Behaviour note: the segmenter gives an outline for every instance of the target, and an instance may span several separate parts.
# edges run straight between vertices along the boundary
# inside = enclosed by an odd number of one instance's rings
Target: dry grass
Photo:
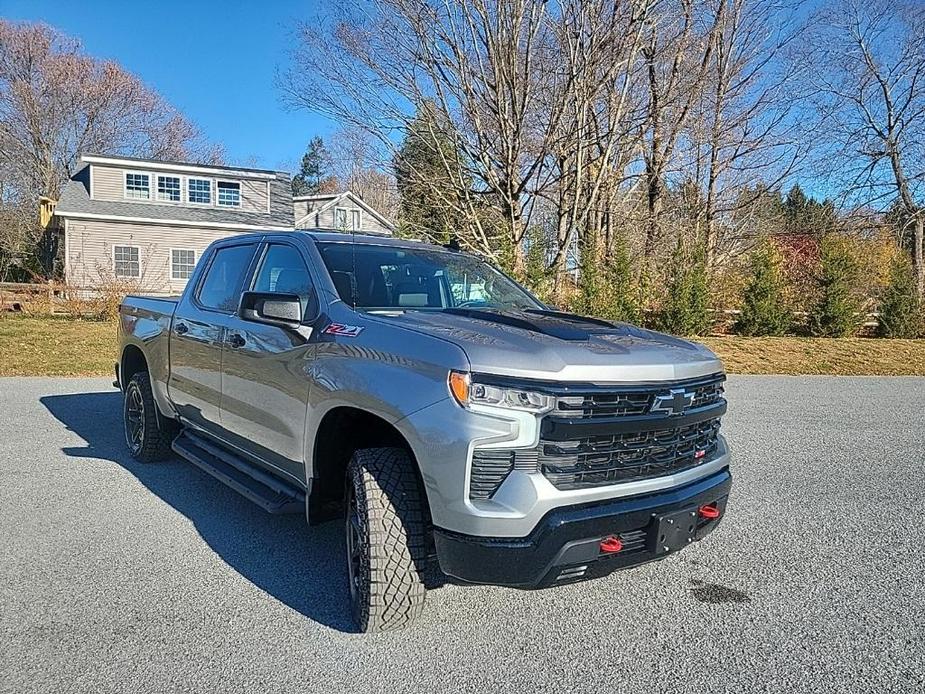
[[[762,374],[879,375],[925,375],[925,339],[911,340],[864,338],[842,338],[838,339],[787,337],[750,338],[734,336],[725,336],[699,339],[719,355],[730,373]]]
[[[856,338],[834,339],[785,337],[777,338],[748,338],[728,336],[700,339],[721,356],[729,373],[774,374],[902,375],[925,375],[925,340],[891,340]],[[110,375],[116,352],[116,331],[114,322],[85,321],[61,318],[8,317],[0,318],[0,376],[23,375],[71,376],[86,375]]]
[[[48,317],[37,318],[12,316],[0,318],[0,376],[29,375],[64,376],[95,375],[113,375],[113,365],[116,352],[116,324],[112,322],[91,321]]]

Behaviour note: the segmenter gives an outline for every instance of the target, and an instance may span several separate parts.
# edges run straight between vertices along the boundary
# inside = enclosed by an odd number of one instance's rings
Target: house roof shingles
[[[139,218],[180,222],[187,221],[202,225],[239,225],[270,228],[292,229],[295,225],[289,174],[274,171],[276,177],[269,181],[270,189],[270,212],[266,213],[235,210],[224,208],[161,204],[149,202],[94,200],[90,198],[89,189],[88,166],[66,183],[54,213],[63,217],[71,215],[89,214],[128,218]]]

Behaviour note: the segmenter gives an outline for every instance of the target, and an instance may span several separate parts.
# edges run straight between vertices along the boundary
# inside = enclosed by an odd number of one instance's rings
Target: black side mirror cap
[[[244,320],[291,328],[298,327],[302,322],[302,307],[299,295],[270,292],[249,292],[242,293],[238,314]]]

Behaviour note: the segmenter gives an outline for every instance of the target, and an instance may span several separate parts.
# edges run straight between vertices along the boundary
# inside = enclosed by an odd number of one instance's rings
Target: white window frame
[[[215,206],[215,192],[214,179],[205,177],[193,176],[188,176],[186,179],[186,201],[188,204],[204,206]],[[193,181],[207,181],[209,184],[209,202],[195,201],[190,198],[190,183]]]
[[[335,206],[333,214],[333,225],[336,230],[350,230],[348,223],[351,219],[350,208]],[[343,226],[338,225],[338,212],[340,211],[344,212],[345,222]]]
[[[150,172],[133,170],[123,170],[123,196],[125,200],[144,201],[150,201],[152,198],[151,193],[152,195],[152,176]],[[128,188],[128,175],[142,176],[146,177],[148,182],[147,187],[147,197],[141,197],[134,195],[129,195]]]
[[[356,223],[352,230],[358,231],[362,230],[362,210],[358,208],[350,208],[351,222],[355,217]]]
[[[183,202],[183,196],[184,180],[183,176],[176,174],[154,173],[154,179],[155,183],[154,190],[154,197],[155,201],[171,204],[179,204]],[[162,178],[166,179],[167,178],[176,179],[180,185],[178,190],[179,196],[177,200],[166,198],[160,198],[159,183]]]
[[[195,269],[198,258],[198,253],[195,249],[187,248],[172,247],[169,249],[170,259],[170,279],[178,281],[186,281],[190,279]],[[190,275],[187,277],[178,277],[175,272],[174,258],[173,253],[175,251],[193,253],[193,258],[192,265],[190,269]]]
[[[132,244],[119,243],[112,246],[111,255],[113,276],[117,279],[141,279],[142,261],[142,255],[140,246]],[[138,259],[138,275],[120,275],[117,273],[116,256],[116,248],[125,248],[134,249],[137,251]],[[132,262],[130,261],[120,261],[123,262]]]
[[[243,187],[240,181],[220,179],[215,179],[215,204],[217,207],[232,208],[242,208],[243,204]],[[238,194],[238,200],[237,204],[229,204],[220,202],[219,187],[220,184],[228,184],[237,186]]]

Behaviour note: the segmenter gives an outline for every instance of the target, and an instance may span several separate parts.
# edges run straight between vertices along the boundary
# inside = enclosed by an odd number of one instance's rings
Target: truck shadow
[[[119,464],[152,492],[191,521],[205,542],[228,564],[256,586],[305,616],[325,626],[342,631],[354,631],[347,596],[341,527],[336,521],[308,528],[302,515],[274,516],[266,513],[198,468],[177,458],[165,462],[145,465],[134,460],[127,454],[122,435],[121,394],[117,392],[92,393],[45,396],[39,399],[52,415],[87,442],[87,446],[62,448],[65,455],[95,458]]]

